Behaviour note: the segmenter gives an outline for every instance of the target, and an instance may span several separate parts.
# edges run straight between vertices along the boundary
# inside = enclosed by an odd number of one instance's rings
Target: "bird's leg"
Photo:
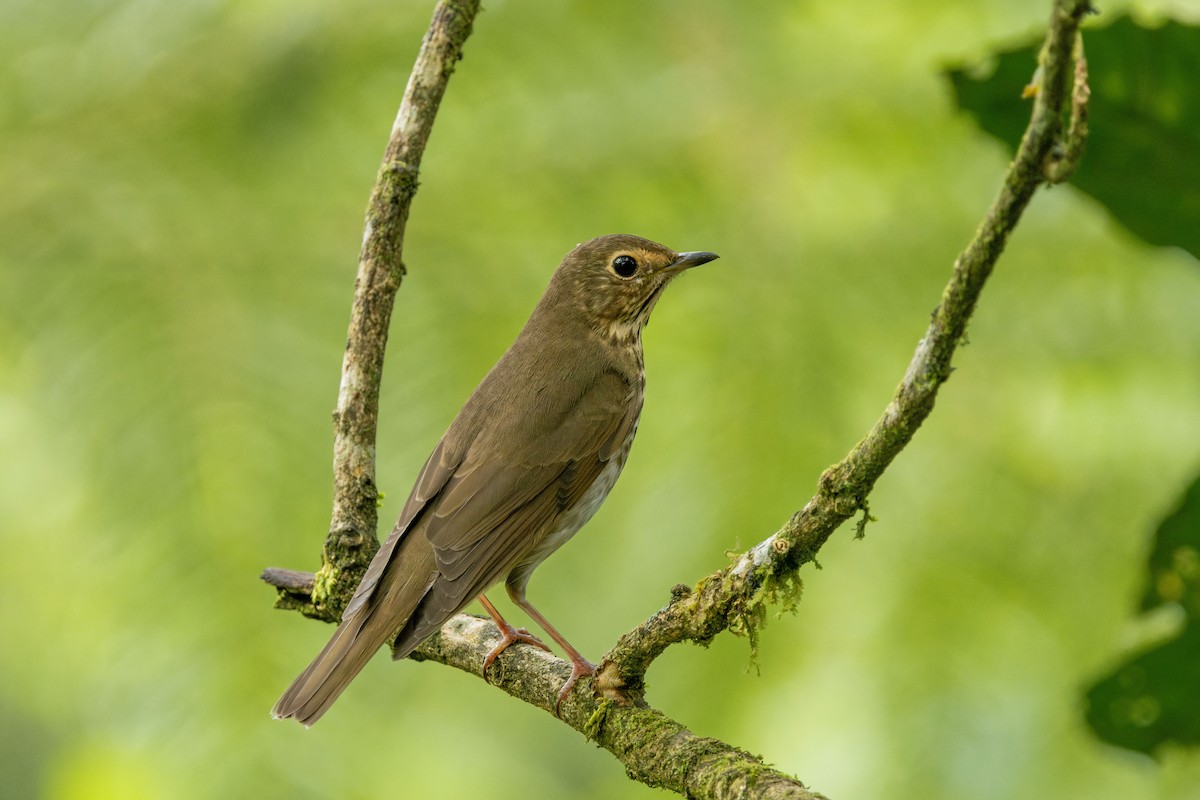
[[[510,588],[509,594],[512,600],[530,616],[566,653],[572,664],[572,671],[570,676],[558,693],[554,711],[557,717],[562,702],[573,688],[579,677],[586,675],[592,676],[598,667],[585,658],[565,639],[543,615],[524,598],[523,593],[518,597]]]
[[[483,676],[486,680],[487,670],[499,655],[511,645],[519,642],[533,645],[549,652],[549,648],[539,639],[523,628],[519,629],[515,628],[505,620],[491,602],[481,593],[478,599],[498,627],[502,636],[501,640],[485,657],[482,668]]]

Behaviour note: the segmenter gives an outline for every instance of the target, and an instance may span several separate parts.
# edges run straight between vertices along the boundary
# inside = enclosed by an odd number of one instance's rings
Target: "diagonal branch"
[[[932,410],[939,389],[952,372],[951,362],[985,283],[1029,200],[1041,183],[1064,181],[1081,157],[1087,126],[1086,68],[1077,34],[1083,17],[1091,11],[1089,0],[1057,0],[1040,60],[1031,120],[1000,192],[970,243],[954,264],[952,276],[892,400],[870,432],[844,458],[821,475],[816,495],[777,531],[726,568],[699,581],[694,588],[675,587],[670,604],[617,641],[592,682],[593,694],[578,688],[562,705],[561,720],[612,752],[635,780],[697,798],[819,798],[799,781],[764,765],[760,759],[718,740],[699,737],[643,702],[644,674],[654,659],[672,645],[683,641],[706,642],[727,629],[753,636],[770,602],[790,600],[800,566],[811,561],[836,528],[860,511],[859,534],[869,519],[867,498],[875,483]],[[335,422],[335,505],[322,568],[316,575],[268,568],[262,579],[280,589],[277,605],[329,621],[336,620],[376,547],[374,448],[382,358],[393,299],[405,270],[400,259],[404,226],[416,184],[416,171],[436,110],[478,8],[478,2],[440,0],[415,65],[371,199]],[[558,688],[570,673],[566,663],[534,648],[509,648],[494,664],[486,679],[517,698],[553,713]],[[500,634],[489,621],[458,614],[413,654],[412,659],[442,663],[482,677],[481,664]],[[1075,77],[1068,132],[1063,131],[1071,75]]]
[[[1082,18],[1091,10],[1088,0],[1057,0],[1038,69],[1041,79],[1028,126],[1000,192],[968,246],[956,260],[951,278],[894,396],[870,432],[842,460],[822,473],[815,496],[777,532],[741,556],[735,564],[700,581],[693,591],[678,592],[674,602],[623,636],[606,657],[599,680],[640,697],[643,676],[650,663],[669,646],[684,641],[706,642],[727,628],[753,635],[764,618],[767,603],[782,598],[787,603],[798,586],[797,569],[812,560],[834,530],[861,510],[859,536],[870,518],[867,497],[881,475],[931,412],[939,389],[952,373],[951,361],[984,286],[1022,212],[1041,182],[1066,178],[1063,153],[1070,152],[1077,162],[1086,130],[1086,76],[1081,47],[1078,60],[1072,56]],[[1069,141],[1063,142],[1063,117],[1071,75],[1077,76]]]

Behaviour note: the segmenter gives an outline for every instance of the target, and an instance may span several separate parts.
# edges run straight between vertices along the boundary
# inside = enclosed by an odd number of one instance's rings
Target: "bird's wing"
[[[558,514],[574,505],[632,433],[640,413],[640,403],[625,403],[624,379],[615,373],[603,373],[561,418],[572,423],[546,426],[544,420],[528,420],[515,459],[487,458],[488,447],[448,445],[454,430],[447,433],[426,462],[391,534],[378,550],[342,617],[347,620],[377,594],[404,538],[417,528],[435,552],[437,571],[406,631],[438,625],[502,577],[530,545],[531,540],[545,534]],[[609,381],[622,381],[615,392]]]
[[[396,524],[387,539],[376,553],[350,602],[344,611],[342,619],[347,621],[372,597],[386,568],[393,558],[397,546],[404,534],[416,521],[428,505],[446,485],[461,463],[448,454],[444,438],[437,446],[425,464],[403,509]]]
[[[422,519],[422,533],[433,548],[438,572],[395,646],[399,654],[407,642],[419,642],[465,604],[499,580],[551,529],[557,517],[577,503],[613,456],[617,455],[633,430],[640,412],[640,403],[621,402],[619,406],[602,407],[603,398],[625,399],[625,392],[595,391],[595,386],[579,399],[570,416],[572,423],[530,438],[518,463],[468,456],[446,481]]]
[[[537,535],[539,527],[576,503],[611,458],[622,450],[640,415],[640,403],[629,403],[626,380],[615,373],[604,373],[553,423],[546,426],[547,419],[530,421],[515,458],[500,460],[486,457],[493,447],[473,448],[440,493],[427,521],[426,535],[438,555],[439,566],[445,576],[458,579],[463,573],[461,554],[474,553],[482,545],[494,541],[499,549],[511,527],[515,534]],[[482,554],[470,556],[470,561],[488,562]]]

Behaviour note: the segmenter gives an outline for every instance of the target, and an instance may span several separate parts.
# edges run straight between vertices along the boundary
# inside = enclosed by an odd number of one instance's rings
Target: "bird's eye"
[[[631,256],[622,254],[613,259],[612,268],[615,274],[623,278],[628,278],[633,276],[637,270],[638,264],[636,260]]]

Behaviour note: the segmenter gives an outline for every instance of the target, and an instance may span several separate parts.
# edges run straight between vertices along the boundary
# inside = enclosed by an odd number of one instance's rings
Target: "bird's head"
[[[552,287],[563,291],[555,300],[581,307],[590,323],[600,332],[618,339],[633,339],[646,323],[665,286],[675,277],[687,269],[717,259],[717,254],[709,252],[678,252],[650,240],[633,235],[619,234],[599,237],[580,244],[565,256],[551,282]]]

